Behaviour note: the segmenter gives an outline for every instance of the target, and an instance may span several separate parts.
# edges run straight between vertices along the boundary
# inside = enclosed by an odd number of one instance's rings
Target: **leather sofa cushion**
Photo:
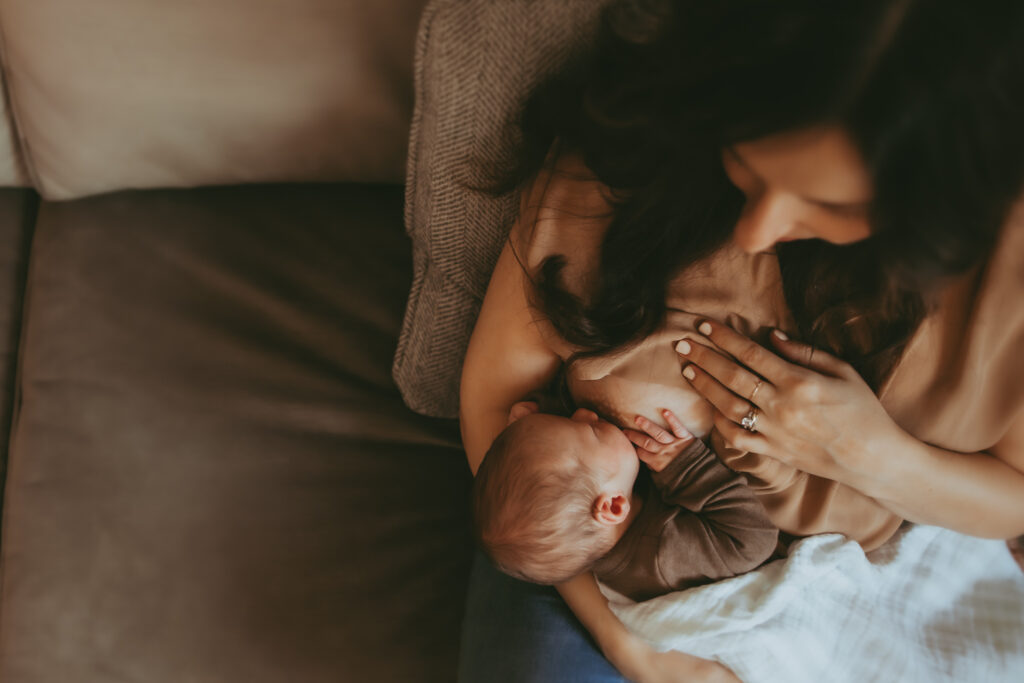
[[[20,388],[22,400],[11,451],[0,582],[0,680],[20,683],[205,682],[452,681],[471,546],[468,530],[468,472],[454,423],[423,418],[405,409],[388,373],[408,283],[409,245],[401,227],[401,188],[323,185],[131,192],[41,207],[32,250]]]
[[[408,405],[425,415],[457,417],[459,376],[469,337],[500,249],[518,209],[516,193],[498,196],[469,189],[487,185],[490,170],[505,168],[514,162],[520,141],[514,124],[529,91],[592,41],[601,8],[607,1],[494,2],[490,0],[434,0],[425,10],[417,40],[414,77],[416,97],[410,136],[405,221],[414,244],[414,280],[392,371]]]
[[[33,191],[4,189],[0,191],[0,511],[3,503],[3,488],[13,407],[15,402],[14,390],[21,322],[21,314],[29,246],[38,198]]]
[[[412,103],[411,74],[414,36],[424,0],[94,0],[0,0],[0,25],[11,104],[25,144],[26,159],[35,184],[47,198],[62,199],[126,188],[171,187],[250,182],[305,181],[401,181],[404,175],[407,132]]]

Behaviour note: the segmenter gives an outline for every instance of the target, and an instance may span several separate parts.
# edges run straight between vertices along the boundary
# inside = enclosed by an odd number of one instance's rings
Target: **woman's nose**
[[[748,199],[741,215],[734,228],[733,238],[736,244],[747,253],[757,253],[765,251],[780,241],[790,237],[796,233],[799,222],[799,208],[791,198],[771,193],[766,193]]]

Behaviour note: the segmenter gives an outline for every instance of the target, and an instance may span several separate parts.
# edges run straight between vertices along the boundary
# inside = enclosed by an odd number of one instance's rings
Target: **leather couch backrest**
[[[125,188],[168,187],[279,181],[403,181],[412,93],[411,77],[413,46],[423,0],[15,0],[0,0],[4,80],[27,176],[47,199],[64,199]],[[13,136],[0,132],[0,184],[18,184],[18,164],[2,145]]]

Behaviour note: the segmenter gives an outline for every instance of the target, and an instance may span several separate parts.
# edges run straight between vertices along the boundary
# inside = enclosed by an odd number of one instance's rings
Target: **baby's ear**
[[[614,526],[623,522],[627,519],[630,507],[629,499],[625,496],[621,494],[615,494],[601,493],[595,501],[593,505],[592,516],[597,522],[610,526]]]
[[[525,401],[514,404],[510,410],[508,418],[507,425],[510,425],[525,416],[531,414],[539,412],[539,404],[533,401]]]

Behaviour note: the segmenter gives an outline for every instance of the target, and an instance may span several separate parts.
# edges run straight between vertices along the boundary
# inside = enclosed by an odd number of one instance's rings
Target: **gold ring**
[[[760,389],[763,384],[763,380],[757,380],[755,387],[750,395],[748,401],[753,402],[756,395]]]

